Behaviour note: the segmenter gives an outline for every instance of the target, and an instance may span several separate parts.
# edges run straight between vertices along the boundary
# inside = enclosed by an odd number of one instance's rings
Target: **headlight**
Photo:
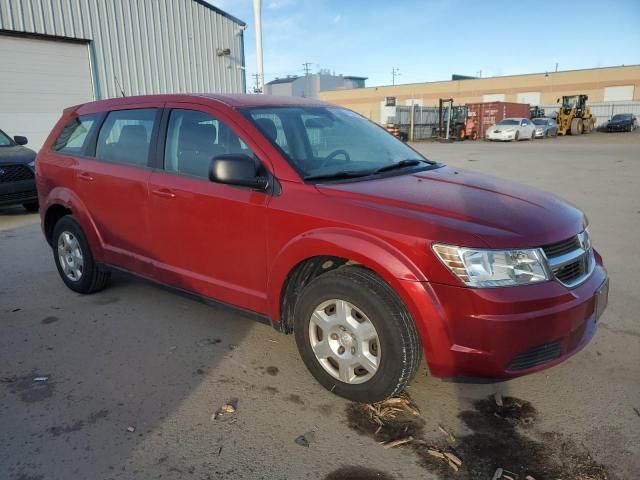
[[[473,287],[495,287],[512,286],[542,282],[550,279],[550,275],[546,267],[542,252],[538,249],[494,250],[484,250],[437,244],[433,244],[433,250],[446,267],[468,286]]]
[[[35,168],[35,158],[34,160],[28,163],[27,165],[33,169]]]

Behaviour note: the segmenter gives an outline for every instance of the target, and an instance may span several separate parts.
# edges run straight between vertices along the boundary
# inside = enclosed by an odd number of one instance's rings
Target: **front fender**
[[[359,263],[375,272],[395,289],[402,299],[403,296],[402,282],[421,282],[427,280],[424,274],[407,256],[391,245],[371,235],[361,232],[339,228],[324,228],[306,232],[292,239],[277,253],[270,269],[267,288],[268,293],[270,317],[275,320],[281,320],[281,300],[284,287],[288,276],[295,266],[307,259],[318,256],[334,256],[348,259]]]
[[[104,242],[94,221],[89,211],[86,206],[78,196],[69,189],[62,187],[55,187],[48,194],[41,209],[41,227],[46,236],[45,223],[46,215],[50,208],[55,205],[60,205],[70,210],[83,229],[91,250],[92,256],[96,262],[101,263],[104,261]]]

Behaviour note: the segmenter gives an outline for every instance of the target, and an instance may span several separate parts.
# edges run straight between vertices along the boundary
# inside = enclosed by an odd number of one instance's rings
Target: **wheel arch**
[[[357,264],[372,271],[388,284],[402,300],[406,300],[402,286],[402,281],[427,281],[424,275],[411,260],[392,246],[376,237],[360,232],[356,232],[345,229],[330,228],[311,231],[293,238],[276,256],[271,268],[268,281],[269,315],[277,323],[280,330],[289,334],[291,330],[290,318],[297,293],[315,277],[346,264]]]
[[[103,261],[103,243],[102,238],[93,219],[85,205],[80,198],[68,189],[59,187],[51,191],[48,197],[45,205],[42,209],[42,226],[43,232],[48,243],[52,245],[53,240],[52,238],[55,225],[60,219],[67,215],[73,215],[83,229],[95,260],[99,262]]]

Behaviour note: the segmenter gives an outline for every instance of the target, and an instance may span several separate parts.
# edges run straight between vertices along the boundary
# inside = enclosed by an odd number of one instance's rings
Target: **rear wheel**
[[[110,276],[109,272],[103,270],[94,261],[85,235],[81,227],[72,215],[63,216],[55,225],[52,245],[55,263],[60,276],[67,287],[77,292],[86,294],[97,292],[105,287]]]
[[[310,283],[304,290],[296,303],[294,331],[297,345],[304,363],[319,383],[332,392],[354,401],[367,403],[381,401],[401,391],[414,376],[421,360],[422,351],[415,326],[406,309],[393,290],[373,272],[360,267],[344,267],[320,276]]]
[[[531,134],[530,139],[531,141],[535,140],[535,129]]]

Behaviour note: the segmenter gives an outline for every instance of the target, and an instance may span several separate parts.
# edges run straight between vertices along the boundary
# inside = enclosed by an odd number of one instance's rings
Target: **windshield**
[[[0,130],[0,146],[8,146],[12,145],[12,142],[9,136],[7,136],[4,132]]]
[[[617,114],[612,117],[612,120],[626,120],[631,118],[631,115],[629,114]]]
[[[549,119],[545,118],[536,118],[538,119],[533,119],[532,122],[536,125],[546,125],[550,123]]]
[[[401,173],[436,165],[431,162],[372,122],[357,114],[346,109],[330,107],[261,107],[243,110],[244,115],[256,125],[272,143],[276,146],[303,178],[339,176],[362,176],[375,173],[376,170],[404,161]],[[409,164],[408,160],[416,160]]]
[[[567,97],[563,97],[563,106],[566,108],[572,108],[576,106],[578,97],[576,96],[565,96]]]
[[[501,121],[496,125],[504,126],[513,125],[519,125],[520,123],[520,121],[519,120],[511,119],[505,119]]]

